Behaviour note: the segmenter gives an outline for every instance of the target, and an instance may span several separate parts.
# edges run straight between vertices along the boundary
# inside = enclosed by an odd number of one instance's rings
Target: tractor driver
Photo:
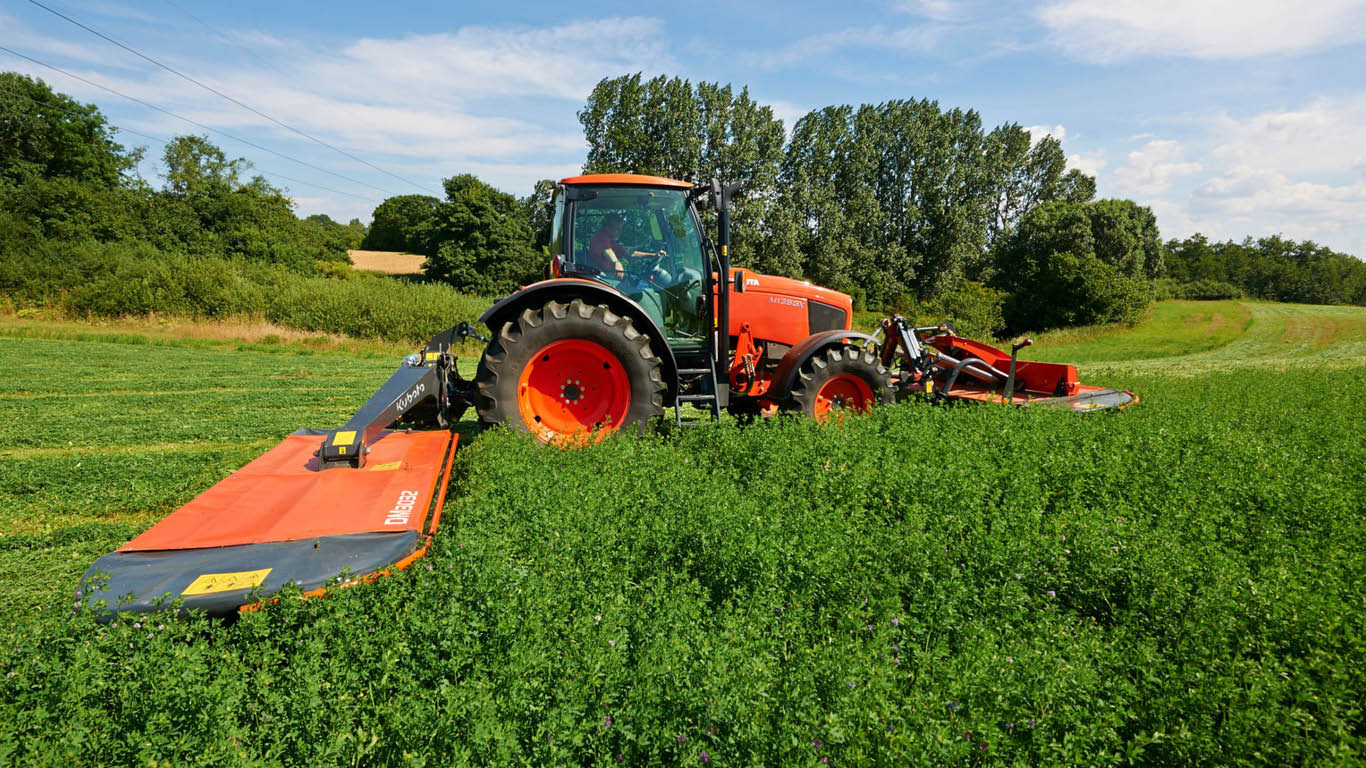
[[[667,252],[662,249],[653,253],[626,248],[617,241],[624,227],[624,219],[618,214],[609,214],[604,219],[598,230],[591,239],[588,251],[590,265],[598,269],[605,275],[614,276],[618,279],[625,278],[625,269],[621,258],[657,257],[661,259],[667,256]]]

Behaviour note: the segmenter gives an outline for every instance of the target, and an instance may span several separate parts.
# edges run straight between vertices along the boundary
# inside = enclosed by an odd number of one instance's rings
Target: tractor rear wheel
[[[874,407],[894,403],[894,394],[889,373],[881,364],[873,350],[851,345],[829,347],[823,352],[815,355],[802,366],[794,382],[788,399],[784,404],[784,410],[798,411],[823,421],[844,411],[868,411]]]
[[[660,361],[651,348],[649,337],[635,330],[630,319],[614,313],[606,305],[591,305],[577,298],[567,304],[551,301],[541,307],[525,309],[515,320],[504,323],[483,354],[476,374],[478,415],[483,426],[504,425],[532,433],[543,442],[577,442],[595,431],[599,435],[629,427],[642,427],[663,414],[664,390]]]

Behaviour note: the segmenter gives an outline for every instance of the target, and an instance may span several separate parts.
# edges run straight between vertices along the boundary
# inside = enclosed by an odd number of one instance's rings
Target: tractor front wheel
[[[881,364],[873,350],[851,345],[843,345],[829,348],[815,355],[802,366],[792,387],[789,398],[784,404],[785,410],[797,411],[824,421],[845,411],[867,411],[876,406],[891,404],[894,400],[894,393],[887,370]]]
[[[505,322],[482,356],[476,377],[478,400],[476,407],[483,426],[503,425],[530,432],[543,442],[576,442],[592,434],[598,435],[633,426],[642,426],[663,413],[664,386],[660,361],[651,348],[648,337],[634,329],[631,319],[618,315],[603,305],[591,305],[576,299],[567,304],[552,301],[539,308],[526,308],[514,321]]]

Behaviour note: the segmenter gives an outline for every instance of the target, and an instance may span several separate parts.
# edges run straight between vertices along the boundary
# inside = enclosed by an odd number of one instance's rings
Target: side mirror
[[[741,293],[745,292],[745,282],[744,275],[742,270],[736,270],[733,277],[734,291],[736,293]]]

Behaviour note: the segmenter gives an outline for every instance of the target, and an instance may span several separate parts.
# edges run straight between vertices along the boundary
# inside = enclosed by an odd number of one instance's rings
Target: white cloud
[[[963,0],[897,0],[889,5],[892,11],[924,17],[937,21],[951,21],[960,17],[963,11]]]
[[[1338,99],[1320,98],[1300,108],[1286,111],[1268,111],[1241,120],[1224,114],[1218,116],[1213,129],[1218,146],[1210,156],[1225,167],[1243,164],[1288,173],[1336,173],[1346,171],[1366,172],[1366,93]]]
[[[1319,98],[1297,108],[1237,117],[1221,114],[1205,122],[1205,134],[1179,142],[1154,138],[1129,155],[1125,165],[1116,169],[1102,186],[1105,194],[1130,196],[1155,209],[1165,237],[1183,237],[1199,231],[1217,240],[1281,234],[1294,239],[1311,239],[1335,249],[1366,257],[1366,150],[1358,138],[1366,132],[1366,93],[1335,99]],[[1188,149],[1195,146],[1205,147],[1198,153]]]
[[[1031,144],[1036,144],[1046,136],[1051,136],[1060,142],[1065,141],[1067,134],[1067,130],[1061,123],[1052,127],[1045,125],[1035,125],[1024,128],[1031,135]]]
[[[772,51],[751,54],[745,57],[750,65],[766,71],[771,71],[792,67],[847,48],[878,48],[906,52],[929,53],[941,43],[945,29],[938,23],[891,28],[881,25],[853,28],[806,37]]]
[[[1105,149],[1101,148],[1090,152],[1075,153],[1067,157],[1067,168],[1075,169],[1096,178],[1105,168],[1107,164]]]
[[[1358,0],[1116,0],[1060,0],[1038,10],[1038,18],[1050,29],[1052,42],[1073,55],[1104,63],[1142,55],[1161,55],[1216,59],[1235,59],[1272,54],[1291,54],[1366,40],[1366,5]]]
[[[675,67],[662,21],[642,18],[578,20],[547,27],[463,27],[451,32],[390,39],[364,38],[338,46],[232,30],[222,33],[249,54],[215,62],[184,63],[155,44],[139,44],[150,56],[172,63],[191,76],[287,124],[415,182],[422,192],[435,193],[442,177],[468,171],[511,193],[525,194],[536,179],[577,172],[586,148],[573,114],[599,79],[631,72]],[[25,46],[37,55],[89,79],[207,125],[392,192],[420,191],[346,158],[166,72],[142,68],[115,70],[97,46],[80,46],[24,32]],[[12,68],[43,76],[59,90],[101,105],[114,124],[166,137],[205,130],[131,104],[97,88],[24,62]],[[298,165],[212,133],[209,138],[233,156],[244,155],[260,167],[366,196],[383,194]],[[316,204],[336,205],[337,214],[368,215],[374,203],[321,194],[297,182],[278,182],[310,197],[297,197],[302,214]],[[0,13],[1,23],[23,30],[17,21]],[[603,40],[630,41],[630,45],[599,46]]]
[[[1176,179],[1201,171],[1201,163],[1185,161],[1186,152],[1177,141],[1155,139],[1148,142],[1140,149],[1130,152],[1126,163],[1113,172],[1120,194],[1138,197],[1146,197],[1166,192]]]

